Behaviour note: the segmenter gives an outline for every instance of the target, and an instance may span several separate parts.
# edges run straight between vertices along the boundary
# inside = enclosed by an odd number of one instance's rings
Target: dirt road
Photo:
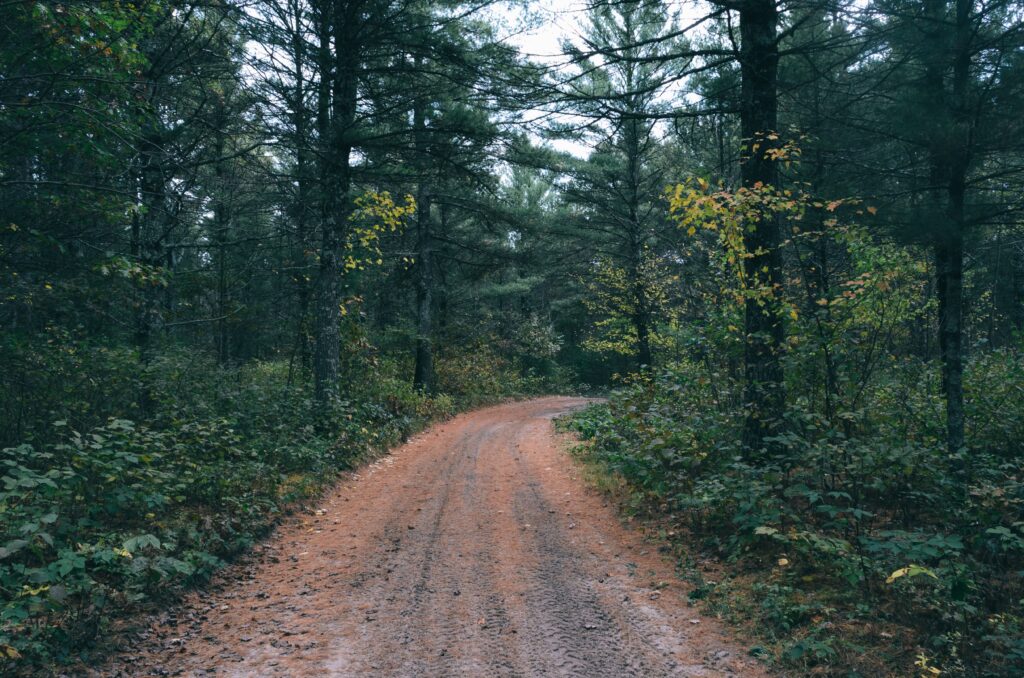
[[[611,507],[580,481],[576,467],[555,439],[550,419],[585,403],[579,399],[547,398],[478,410],[431,429],[387,457],[341,483],[314,514],[278,531],[261,549],[261,557],[215,593],[195,596],[188,607],[153,627],[148,642],[125,655],[106,675],[329,676],[588,676],[763,676],[763,671],[709,619],[699,617],[667,563],[639,535],[622,527]]]

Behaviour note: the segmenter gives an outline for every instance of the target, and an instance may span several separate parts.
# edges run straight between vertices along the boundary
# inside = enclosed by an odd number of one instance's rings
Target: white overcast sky
[[[501,35],[530,59],[557,68],[566,61],[561,46],[566,39],[576,42],[585,18],[586,7],[590,4],[585,0],[533,0],[525,10],[521,7],[499,6],[490,10]],[[684,25],[706,15],[707,7],[699,0],[679,0],[667,4],[680,11],[679,18]],[[569,152],[579,157],[586,157],[591,149],[585,144],[571,141],[558,140],[546,142],[552,147]]]
[[[561,46],[565,39],[571,40],[578,35],[584,14],[586,3],[580,0],[534,0],[525,11],[520,7],[498,7],[495,18],[500,27],[499,32],[509,43],[516,46],[524,56],[534,61],[547,64],[555,69],[565,61]],[[585,158],[590,152],[588,145],[566,140],[546,141],[549,146]]]

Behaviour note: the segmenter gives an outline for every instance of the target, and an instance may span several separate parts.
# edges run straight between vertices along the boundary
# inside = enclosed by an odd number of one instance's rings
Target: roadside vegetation
[[[242,551],[296,501],[313,496],[344,468],[459,410],[506,397],[618,389],[610,401],[573,419],[588,457],[631,489],[634,505],[724,563],[722,576],[695,578],[695,594],[717,611],[765,633],[763,652],[791,675],[1019,676],[1024,670],[1024,10],[1021,0],[633,0],[545,3],[522,0],[149,0],[88,3],[10,0],[0,3],[0,672],[48,672],[91,653],[114,615],[166,602]]]
[[[460,373],[448,377],[452,395],[429,396],[415,390],[392,360],[373,364],[374,378],[352,386],[328,408],[316,406],[308,385],[289,381],[287,362],[255,362],[237,369],[222,370],[210,358],[173,351],[160,355],[147,374],[161,416],[141,420],[132,401],[134,361],[130,353],[78,346],[93,370],[102,365],[108,391],[98,400],[88,388],[64,410],[59,402],[46,403],[46,416],[22,444],[2,450],[0,588],[11,593],[1,613],[0,648],[9,664],[17,660],[21,670],[71,661],[87,661],[92,647],[103,652],[102,635],[114,619],[173,603],[183,590],[206,581],[216,570],[247,549],[296,506],[317,496],[343,472],[392,447],[432,422],[447,418],[459,410],[509,397],[546,392],[555,387],[496,367],[498,360],[471,370],[472,356],[460,360],[470,380],[457,383]],[[48,356],[54,369],[62,365],[60,356]],[[73,369],[76,358],[62,366]]]
[[[783,303],[787,317],[785,409],[753,454],[743,443],[745,416],[740,306],[719,302],[745,290],[732,268],[727,234],[702,239],[694,229],[694,247],[718,258],[719,283],[705,287],[702,319],[674,338],[695,351],[656,369],[624,378],[607,403],[595,405],[563,422],[583,440],[576,452],[625,495],[625,509],[643,516],[679,545],[682,570],[693,585],[691,598],[762,639],[752,651],[767,657],[786,675],[882,676],[915,675],[1013,676],[1024,672],[1024,523],[1020,518],[1024,489],[1024,356],[1019,340],[973,354],[964,367],[966,447],[949,455],[940,368],[913,348],[927,310],[916,293],[927,285],[926,264],[919,250],[874,245],[855,230],[842,229],[843,239],[828,241],[837,279],[823,281],[834,293],[807,295],[798,268],[800,246],[812,250],[822,233],[803,232],[786,244],[794,267]],[[695,224],[705,218],[707,190],[698,186],[684,201]],[[817,211],[859,219],[869,214],[861,206],[823,206]],[[729,224],[720,213],[713,224]]]

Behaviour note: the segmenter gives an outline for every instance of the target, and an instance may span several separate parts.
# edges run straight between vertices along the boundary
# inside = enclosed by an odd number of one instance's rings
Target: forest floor
[[[477,410],[433,427],[382,459],[348,476],[316,507],[283,526],[245,562],[231,568],[180,607],[153,618],[148,628],[135,632],[116,661],[96,671],[96,675],[287,676],[764,676],[766,671],[713,619],[699,616],[673,566],[645,536],[623,525],[613,505],[586,484],[553,428],[552,418],[587,403],[584,399],[553,397]]]

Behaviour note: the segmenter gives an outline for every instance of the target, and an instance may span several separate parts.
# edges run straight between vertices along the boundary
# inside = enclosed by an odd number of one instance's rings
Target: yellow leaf
[[[938,578],[931,570],[917,565],[909,565],[909,566],[897,569],[886,579],[886,584],[892,584],[895,580],[905,576],[913,577],[922,574],[929,576],[936,579]]]

